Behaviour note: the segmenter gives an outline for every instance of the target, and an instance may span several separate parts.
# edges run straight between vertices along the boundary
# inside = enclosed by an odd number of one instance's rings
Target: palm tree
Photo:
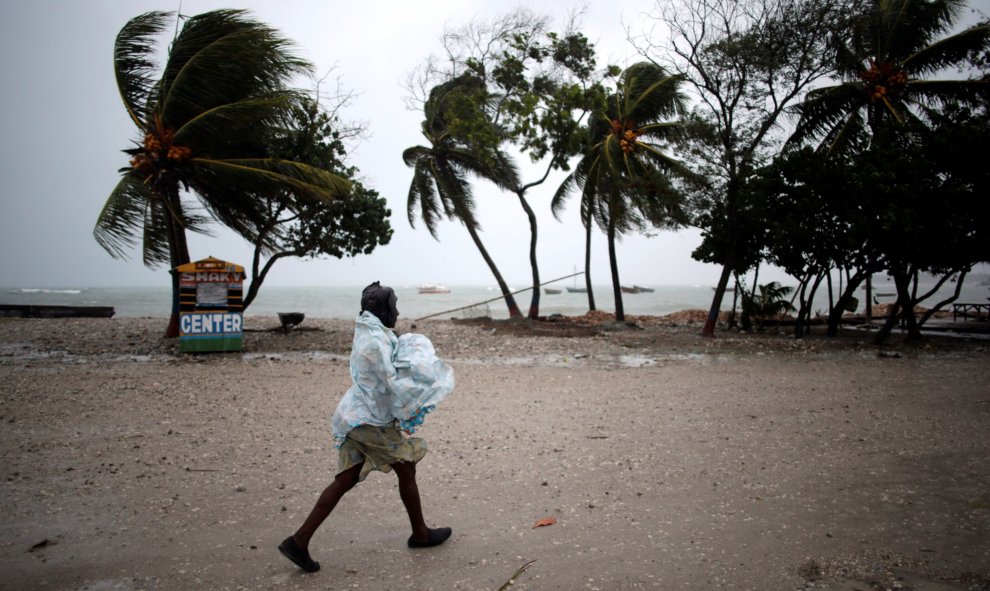
[[[805,101],[797,106],[800,120],[789,142],[795,144],[812,139],[821,139],[820,149],[826,152],[843,151],[856,145],[871,148],[886,140],[894,141],[884,130],[907,123],[920,124],[925,111],[933,107],[952,103],[970,105],[985,101],[990,94],[990,78],[948,79],[939,75],[952,68],[961,70],[970,64],[971,56],[990,47],[990,25],[985,22],[953,35],[941,37],[954,26],[966,0],[871,0],[864,11],[850,16],[847,28],[835,36],[838,83],[809,92]],[[867,301],[871,301],[871,281],[866,277]],[[913,317],[908,319],[909,329],[913,326]],[[905,294],[899,294],[899,299],[907,299]],[[871,315],[867,305],[867,319]]]
[[[865,144],[878,135],[883,125],[918,118],[920,111],[928,107],[953,102],[971,105],[990,94],[990,79],[935,79],[933,75],[968,65],[972,52],[986,49],[990,43],[990,24],[984,23],[947,37],[939,37],[952,28],[966,0],[871,0],[864,12],[851,16],[846,29],[835,37],[839,83],[810,91],[805,101],[796,107],[801,119],[789,142],[796,143],[810,139],[821,139],[824,150],[840,150],[853,143]]]
[[[425,118],[422,124],[422,133],[431,145],[410,147],[403,152],[403,161],[414,170],[407,201],[407,213],[410,225],[415,226],[416,217],[420,217],[434,238],[438,239],[437,224],[442,217],[459,220],[466,228],[493,275],[504,297],[511,318],[521,318],[522,314],[508,286],[481,240],[478,231],[480,227],[474,212],[475,205],[468,176],[473,175],[490,181],[503,190],[513,190],[518,184],[518,175],[510,158],[503,152],[484,154],[475,149],[452,130],[448,118],[453,110],[464,107],[480,97],[483,101],[484,86],[480,80],[468,73],[432,88],[424,107]]]
[[[678,89],[682,77],[669,75],[662,67],[643,61],[627,68],[620,77],[616,92],[607,99],[605,108],[589,119],[590,136],[594,142],[556,192],[551,205],[555,215],[560,211],[566,198],[573,189],[580,188],[582,219],[588,231],[593,218],[607,234],[610,265],[616,309],[616,322],[625,321],[615,248],[616,239],[626,232],[651,226],[659,228],[677,227],[686,220],[681,197],[670,180],[670,175],[690,176],[684,166],[664,151],[664,144],[671,140],[678,126],[671,118],[683,112],[684,100]],[[591,277],[586,275],[589,291]]]
[[[783,286],[776,282],[771,282],[767,284],[758,286],[759,294],[755,293],[756,289],[749,293],[743,292],[742,297],[742,324],[744,329],[749,330],[754,321],[758,330],[762,331],[764,320],[779,317],[786,313],[792,312],[796,309],[788,297],[793,291],[793,287]]]
[[[288,191],[302,199],[331,199],[349,186],[342,178],[305,164],[268,157],[268,141],[284,124],[300,93],[286,89],[286,81],[309,70],[309,64],[291,54],[289,42],[273,29],[249,18],[240,10],[218,10],[188,18],[172,42],[160,73],[156,71],[156,37],[167,30],[174,13],[152,11],[131,19],[119,33],[115,43],[114,66],[118,86],[125,108],[140,133],[135,147],[124,151],[132,157],[97,220],[93,236],[114,258],[125,258],[127,249],[141,242],[144,263],[150,267],[167,264],[172,268],[190,261],[185,230],[202,231],[212,217],[250,240],[256,237],[266,217],[258,196]],[[172,272],[173,310],[166,336],[178,335],[178,276]],[[183,190],[194,194],[209,216],[200,215],[182,197]]]

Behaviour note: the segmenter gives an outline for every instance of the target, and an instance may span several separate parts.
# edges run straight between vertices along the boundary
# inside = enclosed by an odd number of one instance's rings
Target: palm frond
[[[351,190],[351,183],[342,177],[312,166],[288,160],[268,158],[214,159],[194,157],[188,161],[189,166],[198,168],[201,174],[189,175],[188,182],[205,202],[214,202],[213,195],[227,195],[233,192],[248,192],[258,194],[277,194],[287,189],[302,198],[323,201],[331,201]]]
[[[911,101],[932,104],[945,104],[955,102],[971,105],[990,99],[990,79],[981,79],[977,80],[935,80],[911,81],[905,88],[905,96]]]
[[[423,146],[414,146],[403,151],[402,158],[407,167],[415,167],[420,160],[429,156],[430,150]]]
[[[827,154],[840,153],[855,146],[863,145],[868,142],[868,132],[860,110],[855,110],[848,113],[845,118],[826,133],[820,145],[819,150]]]
[[[474,215],[475,204],[470,186],[461,170],[451,163],[443,160],[434,160],[434,166],[432,171],[433,179],[437,186],[438,194],[446,215],[451,219],[457,219],[467,226],[476,228],[480,227]]]
[[[96,221],[93,233],[97,243],[114,258],[121,259],[127,257],[127,251],[136,245],[138,235],[145,220],[145,213],[154,197],[150,189],[134,171],[124,174],[110,194]]]
[[[292,109],[299,99],[300,92],[286,90],[267,95],[250,97],[204,110],[178,127],[174,133],[174,144],[190,147],[196,154],[205,154],[215,158],[244,156],[246,152],[264,149],[270,141],[269,131],[286,125]],[[253,144],[253,150],[247,148]]]
[[[948,67],[956,66],[968,59],[972,52],[986,49],[990,43],[990,24],[981,24],[940,40],[923,48],[904,59],[902,64],[906,71],[914,75],[930,75]]]
[[[247,17],[244,10],[217,10],[194,16],[188,20],[173,43],[162,80],[160,113],[168,127],[177,128],[203,111],[260,94],[281,90],[293,76],[309,72],[312,68],[308,62],[291,54],[291,43],[274,29]]]
[[[683,111],[684,97],[678,92],[678,88],[684,77],[669,74],[662,68],[651,63],[645,62],[630,67],[623,76],[628,73],[629,78],[624,78],[623,90],[624,98],[621,118],[633,120],[638,126],[670,117]]]
[[[168,265],[171,261],[168,232],[168,219],[172,214],[160,200],[155,199],[148,202],[144,212],[142,250],[142,260],[145,266],[154,267],[164,264]]]
[[[865,108],[867,88],[859,81],[843,83],[809,92],[805,100],[795,107],[801,118],[788,142],[799,144],[807,140],[821,137],[845,120],[850,112]]]
[[[965,3],[963,0],[888,0],[874,2],[878,13],[878,41],[876,55],[886,61],[902,62],[909,56],[917,52],[929,44],[931,40],[947,31]]]
[[[415,220],[418,214],[433,237],[438,240],[437,229],[437,224],[440,217],[441,208],[427,161],[423,159],[415,164],[415,169],[407,200],[407,216],[411,226],[415,228]]]
[[[582,186],[576,177],[579,171],[575,170],[568,174],[555,191],[550,203],[551,211],[555,219],[560,220],[560,215],[563,211],[566,200],[576,187]]]
[[[125,107],[132,121],[140,128],[144,128],[148,121],[148,107],[149,99],[156,84],[154,76],[157,64],[154,58],[156,51],[155,38],[162,33],[174,13],[153,11],[138,16],[130,20],[117,35],[114,48],[114,72],[119,91]]]

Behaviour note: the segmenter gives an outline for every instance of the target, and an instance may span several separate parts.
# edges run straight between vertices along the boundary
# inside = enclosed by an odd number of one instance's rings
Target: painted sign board
[[[238,265],[211,257],[176,267],[180,285],[180,352],[243,351],[243,311],[242,301],[244,268]]]

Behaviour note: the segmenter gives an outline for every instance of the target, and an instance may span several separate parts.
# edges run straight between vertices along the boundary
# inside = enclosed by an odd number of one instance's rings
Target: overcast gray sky
[[[0,4],[0,138],[0,201],[0,287],[76,287],[168,285],[166,270],[145,268],[136,249],[128,261],[113,260],[91,237],[95,219],[128,159],[122,152],[138,136],[122,106],[111,69],[114,36],[129,19],[148,10],[175,10],[179,4],[141,0],[8,0]],[[441,53],[438,40],[445,26],[459,26],[474,18],[489,20],[512,9],[516,4],[494,0],[364,1],[313,0],[241,1],[184,0],[181,12],[191,15],[218,8],[247,8],[256,18],[281,30],[322,74],[334,67],[344,87],[358,94],[343,117],[367,122],[370,135],[352,154],[352,162],[390,204],[394,239],[370,255],[352,258],[278,261],[267,283],[271,285],[364,285],[376,279],[402,286],[436,280],[451,285],[491,285],[494,280],[461,224],[442,222],[436,242],[421,225],[411,228],[404,214],[411,172],[400,159],[404,148],[424,142],[419,132],[420,112],[406,110],[402,85],[406,75],[429,55]],[[624,284],[715,284],[720,269],[694,261],[689,254],[701,241],[696,229],[650,237],[628,236],[619,247],[620,274]],[[484,241],[510,285],[529,283],[528,232],[524,214],[515,196],[479,184],[476,188]],[[555,278],[583,265],[583,233],[575,204],[557,222],[549,212],[549,200],[562,177],[558,174],[530,193],[530,203],[539,215],[539,260],[543,279]],[[624,23],[647,26],[642,14],[654,8],[653,0],[591,0],[582,30],[598,48],[599,62],[627,66],[637,58],[625,39]],[[190,237],[193,260],[213,256],[248,266],[252,250],[242,239],[219,229],[214,237]],[[599,284],[609,283],[605,237],[596,232],[593,278]],[[542,1],[540,10],[562,21],[576,3],[560,0]],[[763,279],[774,279],[773,273],[764,272]],[[531,168],[530,181],[539,175]]]

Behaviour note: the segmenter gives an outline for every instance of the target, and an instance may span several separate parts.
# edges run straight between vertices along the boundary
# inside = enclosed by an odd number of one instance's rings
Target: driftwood
[[[46,305],[22,305],[0,304],[0,317],[41,318],[75,318],[86,317],[109,318],[113,316],[115,312],[114,307],[92,306],[68,306]]]

